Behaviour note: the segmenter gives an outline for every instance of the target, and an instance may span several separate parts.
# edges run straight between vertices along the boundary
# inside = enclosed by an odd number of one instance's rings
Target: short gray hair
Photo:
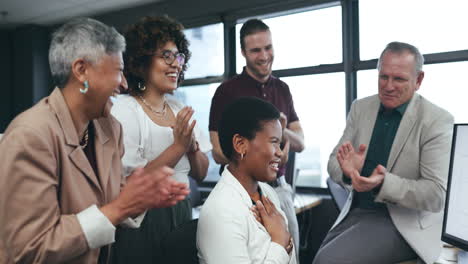
[[[388,44],[382,52],[379,58],[377,65],[377,69],[380,70],[381,62],[383,56],[387,51],[400,54],[404,52],[408,52],[414,56],[415,60],[415,73],[418,74],[423,71],[422,70],[424,62],[424,58],[418,49],[414,46],[410,44],[402,42],[392,42]]]
[[[105,54],[109,55],[121,53],[125,51],[125,38],[113,28],[106,25],[96,20],[88,18],[77,18],[63,25],[54,32],[52,38],[49,51],[49,61],[51,73],[55,84],[62,89],[66,84],[70,76],[72,63],[76,59],[81,58],[93,64],[99,61]]]

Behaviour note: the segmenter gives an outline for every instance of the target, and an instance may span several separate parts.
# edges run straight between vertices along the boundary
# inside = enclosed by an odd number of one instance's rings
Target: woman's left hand
[[[197,120],[193,120],[190,124],[190,120],[193,115],[194,111],[191,107],[187,106],[180,110],[176,117],[176,121],[174,126],[172,126],[173,130],[174,140],[174,144],[183,147],[184,151],[186,152],[190,150],[193,143],[193,130]]]

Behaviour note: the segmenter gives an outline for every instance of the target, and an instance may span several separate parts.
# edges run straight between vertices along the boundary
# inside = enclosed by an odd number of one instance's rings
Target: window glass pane
[[[423,67],[425,74],[422,84],[418,92],[427,99],[450,112],[454,117],[456,123],[468,123],[468,116],[466,108],[466,99],[468,96],[468,89],[464,88],[466,70],[468,67],[468,62],[455,62],[453,63],[449,63],[425,65]],[[358,74],[358,98],[360,98],[377,93],[377,70],[359,71]]]
[[[188,69],[185,76],[185,79],[197,78],[201,78],[209,76],[219,76],[224,74],[224,47],[223,24],[221,23],[184,30],[186,36],[190,43],[189,49],[191,52],[192,56],[189,62]]]
[[[361,47],[360,55],[362,60],[377,58],[388,42],[397,41],[407,42],[418,47],[423,54],[466,49],[468,41],[468,34],[465,34],[468,17],[465,12],[468,10],[468,1],[464,0],[440,1],[414,0],[388,0],[384,1],[366,0],[359,0],[360,47]]]
[[[372,69],[374,70],[366,70],[358,71],[357,74],[357,97],[358,99],[373,95],[378,93],[378,73],[376,69]]]
[[[468,119],[466,98],[468,98],[468,90],[464,85],[466,82],[466,69],[468,69],[468,62],[457,62],[455,63],[433,64],[424,66],[425,76],[422,84],[419,90],[420,94],[432,102],[450,112],[454,117],[456,123],[468,123]]]
[[[345,124],[345,82],[343,73],[334,73],[330,74],[324,74],[303,76],[282,78],[289,86],[294,99],[294,105],[304,132],[305,140],[305,151],[296,155],[296,167],[299,171],[296,186],[326,186],[326,178],[328,177],[327,168],[328,159],[331,152],[338,142],[343,132]]]
[[[341,14],[341,6],[335,6],[326,8],[299,13],[271,18],[263,20],[269,27],[272,34],[272,38],[275,55],[273,66],[273,70],[302,67],[323,64],[338,63],[342,62],[342,37]],[[242,24],[236,25],[236,45],[238,45],[237,54],[237,72],[240,73],[245,65],[245,60],[241,53],[239,35]]]
[[[216,90],[220,83],[214,83],[212,84],[199,85],[191,86],[184,86],[179,88],[175,91],[174,95],[186,105],[190,106],[195,110],[194,117],[197,121],[197,125],[202,134],[198,139],[199,141],[204,140],[209,141],[209,134],[208,129],[209,115],[211,100]],[[205,181],[217,181],[219,178],[219,165],[215,163],[214,159],[212,159],[211,151],[207,153],[209,160],[209,165],[207,177],[206,176]]]

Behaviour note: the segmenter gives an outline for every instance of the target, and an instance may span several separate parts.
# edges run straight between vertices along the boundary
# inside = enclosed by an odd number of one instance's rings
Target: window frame
[[[236,32],[235,28],[237,23],[241,23],[252,17],[266,18],[283,14],[289,14],[340,5],[342,9],[342,49],[343,58],[341,63],[329,64],[314,66],[277,70],[273,71],[273,75],[280,77],[292,77],[306,75],[341,72],[345,72],[345,86],[346,110],[342,117],[345,119],[350,109],[352,103],[357,97],[357,72],[363,70],[375,69],[377,64],[377,58],[368,60],[360,60],[359,11],[359,0],[343,0],[339,1],[323,0],[299,0],[297,1],[288,1],[261,6],[235,10],[225,13],[216,17],[211,16],[203,21],[195,19],[191,21],[183,21],[189,28],[222,22],[224,26],[224,64],[225,70],[223,75],[217,76],[209,76],[204,78],[190,79],[185,80],[181,86],[188,86],[221,82],[230,78],[236,74],[236,49],[238,44],[236,42]],[[424,54],[425,64],[435,64],[453,62],[468,61],[468,49],[464,50],[448,51],[438,53]],[[326,193],[326,187],[297,187],[297,191],[302,192]],[[213,187],[217,182],[204,182],[199,185],[205,187]]]

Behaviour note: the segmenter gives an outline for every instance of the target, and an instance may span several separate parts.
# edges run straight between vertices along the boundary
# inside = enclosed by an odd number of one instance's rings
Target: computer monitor
[[[442,235],[442,241],[446,242],[466,251],[468,251],[468,124],[455,124],[454,127],[449,171],[444,216]]]

